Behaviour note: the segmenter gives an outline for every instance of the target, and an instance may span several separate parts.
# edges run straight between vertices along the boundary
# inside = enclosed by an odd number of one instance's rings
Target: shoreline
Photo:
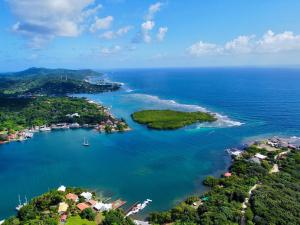
[[[38,126],[30,127],[17,131],[14,133],[10,134],[6,131],[8,136],[8,140],[0,141],[0,145],[3,144],[8,144],[12,142],[22,142],[33,138],[34,133],[41,132],[50,132],[54,130],[58,130],[75,129],[83,128],[94,129],[100,133],[104,133],[109,134],[120,132],[126,132],[132,130],[125,121],[117,118],[110,112],[108,108],[90,99],[84,98],[87,103],[96,105],[98,109],[100,109],[103,111],[104,115],[108,117],[108,120],[100,122],[99,124],[80,124],[76,122],[74,123],[61,122],[56,124]],[[77,112],[71,115],[69,114],[65,115],[70,118],[81,116]],[[77,98],[79,97],[74,97]]]

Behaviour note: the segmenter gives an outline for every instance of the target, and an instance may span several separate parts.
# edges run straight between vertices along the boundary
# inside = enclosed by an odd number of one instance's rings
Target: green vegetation
[[[77,93],[96,93],[108,91],[112,91],[116,90],[120,88],[120,84],[114,83],[108,83],[100,82],[97,84],[88,82],[86,79],[90,77],[100,77],[101,74],[91,70],[77,70],[55,69],[35,68],[31,68],[22,72],[0,74],[1,77],[0,82],[0,94],[5,95],[24,95],[28,96],[33,95],[63,95]]]
[[[285,149],[279,149],[275,152],[268,152],[264,149],[259,149],[254,146],[250,146],[241,157],[235,160],[230,169],[232,176],[228,177],[215,178],[210,176],[206,178],[203,182],[211,188],[211,190],[198,197],[202,200],[198,206],[196,197],[190,198],[168,211],[162,212],[151,213],[149,219],[152,224],[162,224],[166,223],[183,224],[192,224],[209,225],[226,224],[267,225],[300,224],[300,150],[293,150],[286,152],[285,156],[275,160],[274,156]],[[259,163],[252,162],[251,159],[257,152],[264,153],[269,157]],[[270,173],[270,169],[276,162],[279,166],[280,170],[276,173]],[[243,211],[242,206],[242,202],[248,207]],[[251,195],[249,197],[249,191],[252,189]],[[250,197],[249,203],[245,200]]]
[[[133,120],[141,124],[145,124],[150,128],[162,130],[172,129],[176,129],[199,122],[212,122],[216,120],[213,114],[202,112],[185,112],[170,110],[145,110],[143,111],[136,112],[132,114]]]
[[[104,213],[105,218],[104,219],[102,223],[102,225],[134,225],[133,221],[129,218],[128,217],[124,218],[124,214],[122,210],[116,210],[112,211],[109,211]]]
[[[67,123],[92,124],[96,124],[109,118],[109,116],[104,113],[104,108],[95,104],[90,103],[81,98],[61,97],[18,98],[0,98],[0,131],[7,130],[11,133],[20,130],[34,126],[48,125],[65,122]],[[66,115],[76,113],[80,116],[69,117]]]
[[[89,221],[94,221],[96,217],[96,213],[90,208],[86,208],[88,209],[84,209],[80,214],[80,217],[83,219],[87,219]]]
[[[72,216],[74,217],[70,217],[67,221],[66,225],[97,225],[95,221],[90,221],[86,219],[83,219],[79,216]]]

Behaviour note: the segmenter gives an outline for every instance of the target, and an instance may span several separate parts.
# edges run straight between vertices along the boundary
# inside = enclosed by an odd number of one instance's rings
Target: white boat
[[[131,216],[129,215],[135,214],[142,210],[151,202],[153,201],[150,199],[148,199],[146,200],[142,203],[139,203],[129,211],[126,215],[126,217]]]
[[[33,137],[33,133],[31,132],[25,132],[24,136],[27,138],[32,138]]]
[[[84,137],[83,146],[88,147],[89,145],[88,140],[85,138]]]
[[[25,202],[23,203],[21,202],[20,195],[19,196],[19,205],[16,206],[16,210],[19,211],[20,209],[28,204],[26,196],[25,197]]]
[[[40,126],[40,131],[51,131],[51,127],[43,126],[41,128]]]

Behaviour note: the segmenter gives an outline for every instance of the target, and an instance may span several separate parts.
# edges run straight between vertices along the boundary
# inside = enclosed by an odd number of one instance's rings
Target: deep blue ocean
[[[237,146],[250,140],[274,135],[287,136],[300,136],[300,69],[229,68],[202,69],[152,69],[105,71],[105,79],[124,83],[122,90],[115,92],[84,96],[110,107],[115,116],[125,118],[133,130],[129,132],[107,135],[84,129],[51,132],[36,134],[32,140],[0,145],[0,220],[14,213],[14,209],[18,202],[18,195],[31,198],[60,185],[88,187],[112,199],[121,198],[128,201],[128,207],[135,202],[149,198],[154,201],[143,211],[141,217],[151,211],[167,209],[189,195],[206,191],[201,182],[206,175],[219,175],[225,171],[231,162],[224,149]],[[195,125],[174,131],[154,131],[133,122],[130,116],[134,111],[144,109],[165,109],[165,108],[189,111],[204,110],[217,113],[219,120],[212,124]],[[85,136],[92,146],[84,148],[81,144]]]

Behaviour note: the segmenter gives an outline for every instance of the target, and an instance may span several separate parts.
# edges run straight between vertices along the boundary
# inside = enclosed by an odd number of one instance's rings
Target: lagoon
[[[133,131],[108,135],[85,129],[67,130],[36,134],[32,140],[12,143],[0,146],[0,219],[13,214],[18,201],[18,194],[31,198],[60,185],[87,187],[102,192],[104,196],[120,197],[128,201],[128,205],[149,198],[154,201],[143,213],[156,210],[165,210],[190,194],[203,192],[205,190],[201,182],[206,175],[219,175],[225,171],[231,161],[224,150],[258,137],[271,135],[300,136],[300,69],[226,68],[204,69],[155,69],[106,71],[106,79],[125,83],[122,91],[93,95],[82,95],[110,107],[114,115],[126,118]],[[209,111],[218,113],[219,120],[213,124],[200,124],[173,131],[163,131],[151,130],[132,121],[130,115],[135,111],[147,109],[168,109],[194,111],[204,108]],[[84,136],[88,139],[91,146],[84,149],[82,143]]]

